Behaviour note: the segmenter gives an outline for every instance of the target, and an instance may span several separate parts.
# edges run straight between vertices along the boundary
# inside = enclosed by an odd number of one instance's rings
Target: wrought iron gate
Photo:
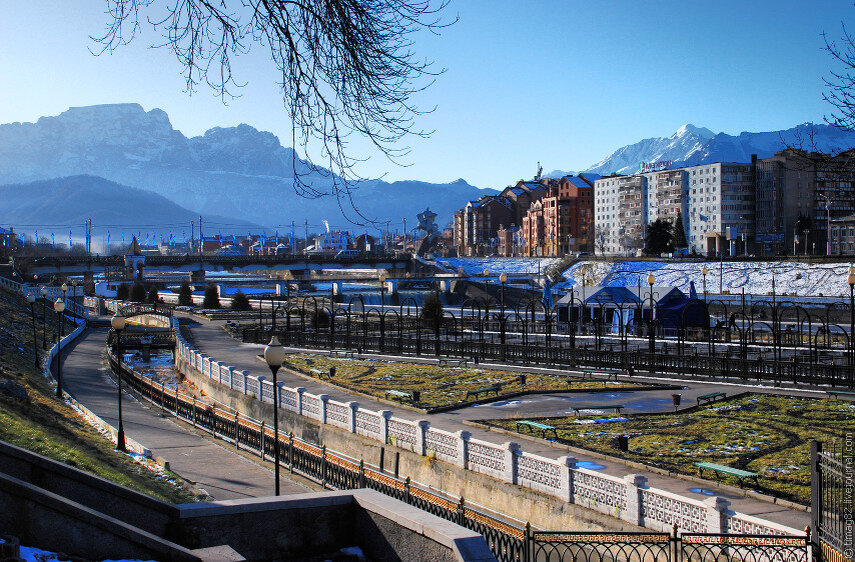
[[[811,442],[812,492],[812,525],[817,546],[824,561],[831,562],[855,561],[855,435],[846,435],[842,442],[825,445],[815,441]]]

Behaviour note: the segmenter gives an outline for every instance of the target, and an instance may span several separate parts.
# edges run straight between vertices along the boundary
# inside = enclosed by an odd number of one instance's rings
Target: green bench
[[[714,463],[706,462],[696,462],[695,464],[698,468],[700,477],[703,478],[703,470],[706,469],[718,473],[730,475],[738,478],[740,487],[742,487],[744,479],[753,479],[756,488],[758,485],[759,474]]]
[[[394,400],[397,399],[403,401],[405,400],[414,401],[414,397],[412,392],[393,390],[385,390],[385,398]]]
[[[488,394],[492,392],[497,396],[502,389],[502,384],[497,384],[495,385],[489,386],[474,390],[467,390],[465,398],[467,400],[472,397],[478,399],[481,394]]]
[[[536,430],[541,431],[542,436],[545,440],[547,433],[551,432],[556,440],[558,439],[556,427],[528,420],[516,420],[516,428],[518,433],[522,433],[522,429],[528,428],[532,434]]]
[[[330,357],[353,358],[355,357],[355,352],[348,350],[330,350],[328,356]]]
[[[714,402],[718,398],[724,399],[726,397],[726,393],[722,392],[715,392],[703,395],[697,397],[697,405],[699,406],[703,400],[709,403]]]
[[[580,411],[591,410],[615,410],[619,415],[621,411],[625,406],[623,405],[591,405],[587,406],[583,406],[571,407],[577,417],[579,417]]]
[[[464,359],[440,358],[438,361],[438,366],[445,366],[468,367],[468,360]]]
[[[841,396],[848,396],[855,397],[855,391],[828,390],[826,392],[827,396],[827,400],[829,400],[834,396],[835,400],[840,399]]]

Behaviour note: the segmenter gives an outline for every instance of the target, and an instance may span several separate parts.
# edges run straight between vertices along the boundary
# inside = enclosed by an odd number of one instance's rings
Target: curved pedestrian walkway
[[[153,455],[168,460],[171,470],[216,500],[238,499],[273,495],[273,467],[268,468],[218,443],[208,435],[195,432],[191,427],[161,415],[160,410],[152,409],[125,393],[123,399],[123,423],[126,435],[152,451]],[[107,329],[88,329],[62,352],[62,379],[64,390],[102,419],[114,427],[118,427],[117,385],[108,375],[105,351]],[[314,490],[310,486],[283,478],[280,482],[282,495],[305,493]]]
[[[810,513],[741,494],[731,488],[720,486],[713,482],[699,483],[630,466],[573,450],[569,453],[567,447],[538,440],[531,440],[490,431],[463,423],[468,420],[513,416],[518,414],[518,410],[499,407],[480,406],[427,415],[359,395],[354,395],[315,379],[308,379],[280,371],[279,380],[291,387],[302,387],[312,394],[327,394],[332,399],[344,402],[355,400],[363,407],[374,410],[390,410],[398,417],[410,420],[428,419],[433,427],[448,431],[467,430],[476,438],[498,444],[511,440],[520,441],[526,451],[554,459],[566,454],[609,475],[620,477],[630,474],[640,474],[646,477],[649,486],[684,496],[702,500],[708,497],[710,492],[728,500],[733,510],[799,529],[810,524]],[[209,356],[236,368],[258,374],[262,367],[258,357],[264,346],[237,342],[223,328],[224,322],[183,315],[180,319],[189,330],[195,347]],[[695,381],[675,381],[670,379],[651,381],[681,384],[684,403],[693,404],[697,395],[721,391],[732,393],[763,390],[781,392],[777,390],[718,383],[703,383]],[[663,411],[672,407],[671,390],[638,392],[642,397],[634,411]],[[565,415],[569,403],[561,395],[545,393],[526,397],[537,403],[537,398],[557,400],[554,408],[561,408],[559,415]],[[532,412],[529,404],[524,404],[526,414],[542,416],[550,415],[542,410]],[[614,403],[614,394],[604,393],[600,398],[606,403]],[[627,413],[633,413],[632,403],[628,403]],[[634,377],[639,380],[647,380],[642,377]]]

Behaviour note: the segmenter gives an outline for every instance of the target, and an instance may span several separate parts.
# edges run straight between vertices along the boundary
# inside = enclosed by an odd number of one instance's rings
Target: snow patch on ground
[[[581,286],[583,277],[587,274],[593,285],[614,286],[647,286],[647,277],[651,272],[655,277],[655,286],[675,287],[688,294],[691,281],[700,296],[703,292],[704,279],[702,268],[707,267],[706,286],[708,294],[718,294],[724,290],[736,295],[744,289],[746,294],[766,295],[771,293],[774,280],[776,295],[849,297],[850,288],[847,281],[849,262],[813,264],[794,262],[721,262],[716,261],[683,263],[665,262],[585,262],[575,263],[562,274],[568,280],[555,288],[568,289],[574,286]]]

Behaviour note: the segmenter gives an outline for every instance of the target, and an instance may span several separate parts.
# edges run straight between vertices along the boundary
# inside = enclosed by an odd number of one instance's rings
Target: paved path
[[[150,409],[125,393],[123,403],[123,421],[126,435],[150,449],[154,455],[169,461],[171,470],[218,500],[268,496],[273,495],[273,477],[272,464],[267,468],[181,423],[162,416],[158,409]],[[62,377],[64,390],[115,428],[118,424],[117,386],[108,376],[105,349],[107,329],[89,329],[63,351]],[[282,478],[281,485],[283,495],[309,492],[314,488]]]
[[[500,443],[512,440],[519,441],[526,451],[551,458],[568,455],[605,473],[619,477],[629,474],[642,474],[647,477],[650,486],[702,500],[713,494],[729,499],[733,510],[801,529],[810,523],[810,514],[739,494],[710,482],[700,484],[683,479],[659,474],[567,450],[563,445],[552,446],[541,440],[529,440],[489,431],[463,424],[464,420],[519,416],[523,410],[527,415],[546,416],[551,412],[557,415],[565,415],[574,401],[614,403],[618,394],[620,402],[627,405],[627,413],[673,410],[671,394],[677,392],[682,394],[684,406],[695,404],[695,396],[721,390],[729,394],[747,391],[759,391],[756,387],[689,381],[660,380],[656,381],[683,385],[685,389],[677,391],[646,391],[634,393],[620,392],[611,393],[555,394],[532,395],[509,401],[496,402],[491,405],[471,407],[449,412],[426,415],[361,396],[355,396],[317,380],[303,378],[280,371],[279,378],[289,387],[305,387],[310,394],[324,393],[339,401],[356,400],[362,407],[374,410],[390,410],[398,417],[411,420],[428,418],[432,426],[448,431],[467,430],[476,438],[496,443]],[[243,344],[230,337],[223,328],[224,321],[209,321],[195,317],[182,316],[180,320],[189,327],[195,346],[204,353],[229,365],[258,374],[264,367],[257,357],[265,347],[258,344]],[[783,392],[779,389],[761,389],[770,392]],[[506,366],[513,370],[517,366]],[[812,396],[822,393],[806,394]]]

